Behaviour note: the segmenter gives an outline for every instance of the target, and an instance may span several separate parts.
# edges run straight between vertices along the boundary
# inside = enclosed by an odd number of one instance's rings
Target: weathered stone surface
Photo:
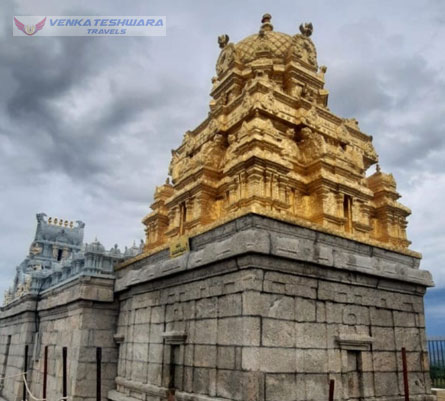
[[[217,338],[218,332],[217,327],[218,319],[204,319],[202,320],[197,320],[195,323],[194,342],[198,344],[217,344]]]
[[[268,319],[266,318],[262,320],[262,345],[270,347],[295,347],[295,323],[291,321],[285,321],[274,319]]]
[[[204,367],[215,368],[217,359],[217,347],[215,346],[196,345],[194,348],[194,366],[199,367]]]
[[[397,365],[396,356],[398,355],[394,352],[373,352],[373,365],[374,371],[379,372],[392,372],[396,371]]]
[[[375,396],[394,396],[399,394],[398,380],[397,373],[393,372],[386,372],[384,373],[376,372],[374,376],[375,378]]]
[[[297,387],[296,378],[295,374],[266,374],[266,395],[265,399],[268,401],[281,401],[287,399],[299,399],[301,396],[301,392],[299,397],[296,395],[302,390]]]
[[[243,369],[254,371],[271,372],[296,372],[296,364],[295,351],[294,349],[280,348],[269,348],[248,347],[243,348],[242,357],[242,365]]]
[[[316,319],[316,302],[312,300],[298,297],[295,297],[295,314],[297,322],[314,322]],[[331,321],[332,318],[330,313],[326,310],[325,312],[327,321]]]
[[[325,349],[327,346],[327,328],[325,324],[319,323],[296,323],[296,348],[312,348]]]
[[[218,302],[218,317],[240,316],[242,313],[242,294],[232,294],[228,295],[219,297]]]
[[[234,318],[222,318],[218,320],[218,328],[217,335],[218,333],[217,343],[223,345],[237,345],[254,346],[259,345],[261,336],[260,334],[261,328],[260,319],[253,317],[238,317]]]
[[[296,351],[296,368],[298,372],[307,373],[313,373],[328,372],[328,357],[327,350],[321,349],[300,349]]]
[[[265,317],[287,319],[293,319],[293,315],[294,307],[293,308],[294,298],[279,294],[269,294],[251,291],[247,291],[242,294],[243,315],[256,315]]]

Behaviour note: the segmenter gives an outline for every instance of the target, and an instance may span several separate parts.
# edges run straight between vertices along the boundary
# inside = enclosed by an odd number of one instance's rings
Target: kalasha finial
[[[227,34],[223,34],[223,35],[218,36],[218,43],[220,48],[222,49],[227,46],[227,45],[229,42],[229,36]]]
[[[267,14],[264,14],[261,21],[262,23],[261,29],[259,30],[264,32],[267,31],[271,31],[273,30],[273,26],[270,22],[270,21],[272,17],[269,13],[265,13]]]
[[[299,26],[300,31],[304,36],[309,37],[311,36],[313,31],[313,27],[312,23],[309,22],[309,23],[300,24],[300,28]]]
[[[376,172],[379,173],[381,172],[381,168],[379,164],[377,164],[376,167]]]

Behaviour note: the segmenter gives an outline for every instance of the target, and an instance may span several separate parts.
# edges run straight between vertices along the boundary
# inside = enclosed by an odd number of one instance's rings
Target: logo
[[[166,16],[14,16],[12,25],[13,29],[13,36],[34,36],[39,32],[38,36],[111,36],[115,37],[130,36],[166,36]]]
[[[41,21],[34,25],[26,25],[21,22],[15,17],[14,16],[14,21],[16,26],[19,30],[24,32],[26,35],[31,36],[35,34],[39,31],[43,29],[44,26],[46,21],[46,17]]]

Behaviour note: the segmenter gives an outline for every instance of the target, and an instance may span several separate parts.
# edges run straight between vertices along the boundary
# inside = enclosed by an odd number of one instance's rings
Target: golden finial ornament
[[[264,14],[261,21],[262,23],[260,30],[261,33],[261,31],[266,32],[273,31],[273,26],[270,22],[272,18],[272,17],[269,13],[265,13],[267,14]]]
[[[309,37],[312,35],[313,30],[313,26],[311,22],[307,23],[304,23],[300,24],[299,28],[302,35]]]
[[[222,49],[227,46],[228,42],[229,44],[229,39],[230,39],[228,35],[227,34],[223,34],[223,35],[218,36],[218,43],[220,48]]]

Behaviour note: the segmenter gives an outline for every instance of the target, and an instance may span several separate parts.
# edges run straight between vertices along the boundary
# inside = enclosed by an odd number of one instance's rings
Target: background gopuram
[[[335,380],[335,400],[403,400],[405,393],[402,364],[402,348],[407,356],[408,380],[411,400],[431,400],[424,325],[423,296],[427,287],[433,285],[430,273],[419,269],[420,254],[409,250],[405,222],[410,210],[397,201],[399,197],[393,176],[379,170],[367,177],[367,169],[379,161],[370,136],[362,132],[357,121],[336,116],[328,109],[328,91],[324,89],[325,66],[318,66],[316,49],[311,39],[312,23],[300,24],[300,33],[290,35],[274,31],[269,14],[265,14],[258,32],[234,44],[226,34],[217,38],[221,51],[216,66],[209,116],[193,131],[187,131],[179,148],[173,150],[169,173],[172,179],[156,189],[152,211],[142,220],[146,227],[145,253],[118,266],[115,289],[120,302],[117,336],[120,340],[117,387],[107,395],[114,401],[177,399],[182,400],[327,400],[330,381]]]

